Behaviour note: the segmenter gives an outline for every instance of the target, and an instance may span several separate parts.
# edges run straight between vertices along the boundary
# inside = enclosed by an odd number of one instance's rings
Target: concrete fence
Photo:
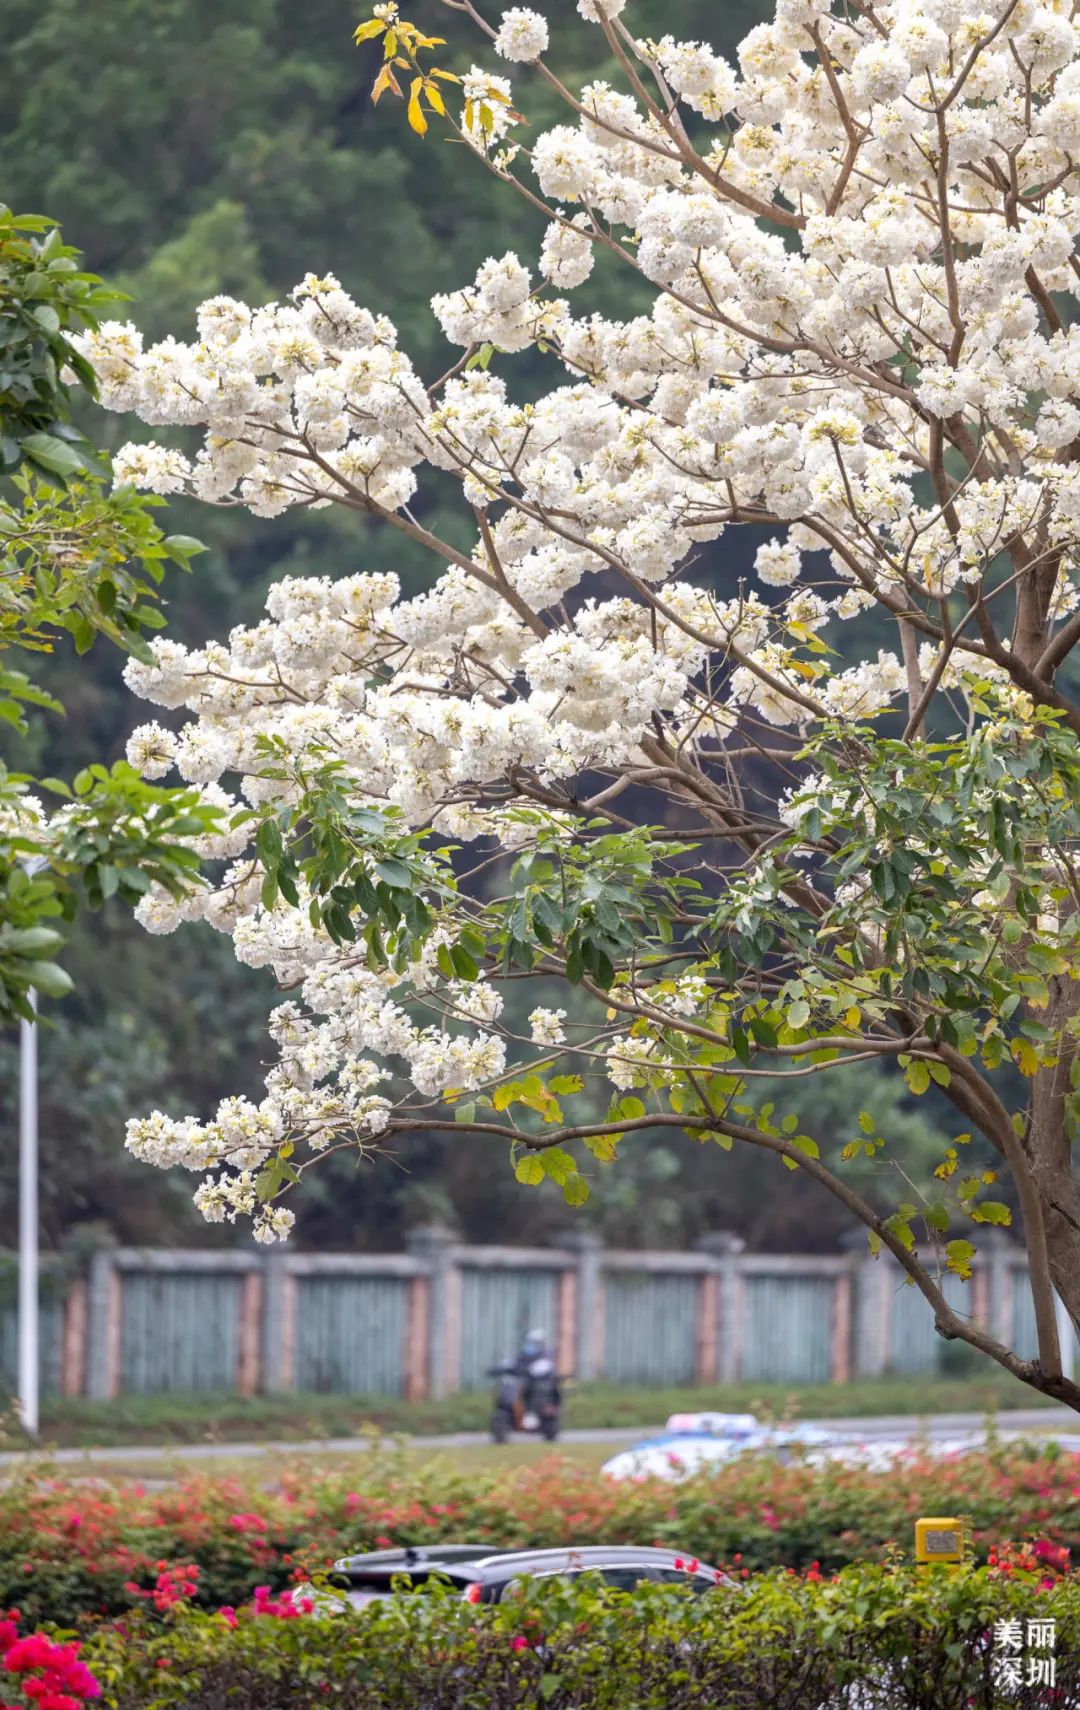
[[[843,1382],[854,1376],[934,1373],[944,1348],[926,1303],[891,1260],[860,1253],[824,1257],[746,1254],[734,1236],[707,1236],[692,1253],[608,1250],[586,1233],[551,1248],[469,1247],[437,1227],[416,1231],[405,1254],[363,1256],[252,1249],[233,1252],[125,1249],[98,1252],[61,1299],[54,1291],[42,1309],[43,1382],[48,1391],[103,1399],[126,1394],[182,1392],[324,1392],[427,1398],[484,1386],[488,1366],[514,1350],[526,1328],[542,1325],[556,1348],[559,1368],[580,1379],[662,1386],[747,1382]],[[1034,1318],[1023,1254],[1001,1239],[978,1258],[971,1282],[947,1276],[943,1288],[952,1305],[985,1323],[1025,1355],[1034,1353]],[[0,1310],[0,1381],[12,1387],[15,1370],[15,1317],[11,1307]]]

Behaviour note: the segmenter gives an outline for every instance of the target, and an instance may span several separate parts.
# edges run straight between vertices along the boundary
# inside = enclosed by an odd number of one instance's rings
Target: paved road
[[[14,1467],[38,1459],[60,1465],[107,1465],[111,1462],[196,1461],[253,1458],[266,1454],[290,1456],[362,1452],[371,1448],[370,1438],[341,1438],[298,1442],[199,1443],[187,1445],[128,1445],[114,1448],[74,1449],[9,1451],[0,1454],[0,1467]],[[903,1415],[829,1419],[805,1422],[821,1425],[854,1442],[912,1442],[924,1437],[937,1444],[986,1430],[986,1413],[947,1413],[922,1417]],[[1045,1408],[1000,1412],[996,1417],[996,1431],[1010,1440],[1034,1430],[1041,1436],[1051,1434],[1065,1447],[1080,1452],[1080,1416],[1065,1408]],[[570,1429],[563,1433],[562,1442],[624,1444],[650,1436],[661,1427],[646,1428]],[[421,1449],[457,1448],[487,1443],[485,1433],[458,1433],[407,1438],[409,1446]]]

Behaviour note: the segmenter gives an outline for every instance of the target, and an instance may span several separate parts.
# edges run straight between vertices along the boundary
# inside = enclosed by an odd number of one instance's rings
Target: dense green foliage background
[[[0,200],[55,216],[91,266],[133,295],[132,315],[149,335],[189,335],[197,302],[220,290],[257,302],[289,290],[307,269],[336,272],[360,301],[390,314],[427,375],[437,376],[450,355],[427,307],[432,292],[464,283],[488,254],[536,252],[541,222],[452,144],[412,136],[392,101],[372,110],[368,97],[380,50],[351,45],[356,9],[338,0],[95,0],[0,0],[6,92],[0,119]],[[202,1224],[187,1203],[191,1183],[132,1164],[121,1149],[124,1116],[153,1107],[203,1113],[226,1091],[258,1094],[265,1014],[275,998],[266,976],[236,966],[228,941],[203,928],[155,941],[116,907],[78,928],[66,963],[78,985],[42,1041],[43,1218],[46,1237],[59,1245],[77,1223],[107,1226],[118,1238],[160,1241],[229,1239]],[[814,1188],[770,1159],[662,1142],[642,1144],[594,1189],[588,1215],[619,1243],[677,1242],[712,1227],[737,1228],[756,1247],[832,1246],[845,1224]],[[558,1195],[525,1195],[482,1149],[431,1137],[397,1160],[361,1169],[334,1159],[307,1188],[298,1238],[305,1244],[395,1246],[408,1221],[449,1216],[473,1239],[535,1238],[567,1217]],[[192,642],[255,617],[273,577],[391,567],[410,579],[433,573],[420,551],[349,516],[288,514],[274,521],[176,504],[168,523],[209,543],[192,577],[174,578],[166,591],[171,632]],[[90,759],[118,758],[129,730],[150,713],[124,689],[118,656],[57,657],[44,674],[67,708],[66,721],[41,717],[15,760],[67,775]],[[874,1069],[801,1083],[801,1121],[838,1150],[857,1109],[867,1107],[926,1156],[936,1112],[927,1098],[911,1113]],[[643,33],[705,35],[726,53],[769,9],[763,0],[634,0],[634,25]],[[606,74],[598,39],[568,5],[556,7],[553,61],[572,86]],[[442,63],[468,65],[477,43],[436,0],[418,0],[409,15],[451,39]],[[11,1146],[0,1148],[0,1243],[13,1237],[14,1158]],[[593,305],[624,314],[630,307],[626,277],[597,269]],[[14,1042],[0,1040],[0,1132],[13,1131]],[[549,92],[521,76],[517,96],[536,129],[555,117]],[[722,543],[714,564],[718,578],[744,574],[753,548],[741,537]],[[129,423],[94,413],[95,440],[116,445],[132,435]],[[425,519],[455,536],[461,526],[434,494]],[[515,360],[515,385],[534,378]]]

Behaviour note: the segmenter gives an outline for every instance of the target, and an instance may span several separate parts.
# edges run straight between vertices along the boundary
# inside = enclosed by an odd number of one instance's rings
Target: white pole
[[[39,1427],[38,1199],[37,1022],[23,1019],[20,1024],[20,1127],[19,1178],[18,1373],[19,1402],[22,1426],[30,1437],[37,1437]],[[36,994],[32,988],[27,995],[36,1015]]]

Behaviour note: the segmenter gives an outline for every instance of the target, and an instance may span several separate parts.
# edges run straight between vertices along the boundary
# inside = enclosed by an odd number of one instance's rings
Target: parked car
[[[728,1575],[685,1554],[658,1548],[630,1546],[592,1546],[519,1551],[493,1550],[487,1545],[458,1544],[397,1549],[347,1556],[334,1563],[324,1591],[305,1586],[297,1588],[295,1596],[314,1596],[317,1612],[328,1613],[350,1606],[359,1608],[404,1586],[412,1590],[436,1578],[459,1589],[463,1598],[472,1603],[496,1603],[526,1579],[551,1578],[572,1579],[583,1573],[597,1573],[607,1585],[630,1593],[641,1583],[689,1585],[696,1594],[720,1587],[737,1588]]]

